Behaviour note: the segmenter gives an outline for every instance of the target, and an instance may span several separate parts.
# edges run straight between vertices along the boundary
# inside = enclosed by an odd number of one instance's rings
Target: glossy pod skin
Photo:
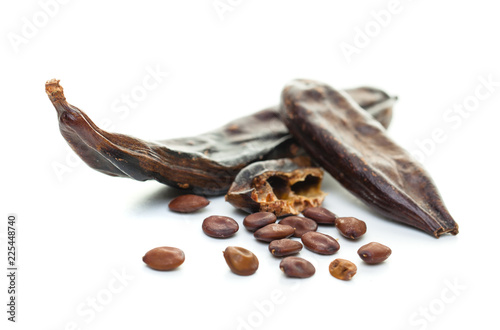
[[[293,157],[302,152],[280,119],[278,107],[272,107],[233,121],[218,129],[198,136],[165,140],[156,142],[149,142],[128,135],[111,133],[101,129],[81,110],[67,102],[58,79],[52,79],[46,83],[45,88],[50,100],[57,111],[60,131],[65,140],[84,162],[92,168],[110,176],[127,177],[140,181],[153,180],[180,189],[202,195],[220,195],[225,194],[239,171],[248,164],[261,160]],[[355,96],[364,101],[374,98],[380,101],[371,106],[381,122],[387,121],[387,112],[380,112],[379,107],[391,109],[396,100],[380,93],[372,95],[358,92]]]
[[[458,233],[458,226],[449,213],[438,191],[429,175],[407,152],[388,137],[382,125],[364,111],[343,92],[338,91],[325,84],[309,80],[295,80],[288,84],[282,92],[281,115],[290,132],[313,159],[354,195],[381,214],[393,220],[418,228],[437,238],[443,234],[449,233],[454,235]]]
[[[391,97],[385,92],[379,89],[367,86],[349,89],[344,91],[361,107],[365,109],[370,109],[370,114],[380,122],[384,128],[388,128],[392,119],[393,110],[392,105],[397,99],[396,97]]]
[[[226,201],[235,207],[250,213],[257,212],[272,212],[278,217],[293,214],[299,214],[304,208],[321,205],[326,194],[320,189],[323,176],[323,171],[319,168],[313,166],[309,157],[303,156],[291,159],[287,158],[255,162],[245,167],[239,172],[225,197]]]

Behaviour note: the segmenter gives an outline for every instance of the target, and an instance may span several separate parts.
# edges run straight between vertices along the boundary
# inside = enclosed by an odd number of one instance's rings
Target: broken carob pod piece
[[[277,216],[294,215],[298,214],[307,207],[320,206],[326,194],[320,190],[323,172],[319,167],[313,167],[309,158],[304,156],[291,159],[287,158],[255,162],[242,169],[231,186],[225,198],[230,203],[235,207],[250,213],[257,212],[272,212]]]
[[[95,125],[85,113],[67,102],[58,80],[53,79],[46,82],[46,92],[57,111],[61,133],[71,147],[85,163],[95,170],[112,176],[127,177],[140,181],[152,180],[201,195],[221,195],[226,193],[238,172],[248,164],[260,160],[293,157],[302,152],[281,121],[277,106],[256,113],[233,121],[219,129],[193,137],[180,138],[154,142],[149,142],[126,135],[106,132]],[[350,91],[363,102],[374,98],[379,101],[372,106],[376,111],[376,118],[382,122],[389,120],[377,108],[381,106],[385,108],[392,107],[395,101],[378,92],[370,97],[370,93],[354,93],[355,89]]]
[[[290,132],[314,160],[326,170],[348,190],[377,211],[389,218],[420,229],[436,237],[445,233],[458,234],[458,226],[447,210],[432,180],[420,164],[415,161],[409,153],[395,143],[387,136],[383,127],[342,92],[337,91],[325,84],[309,80],[295,80],[286,86],[282,92],[281,115]]]

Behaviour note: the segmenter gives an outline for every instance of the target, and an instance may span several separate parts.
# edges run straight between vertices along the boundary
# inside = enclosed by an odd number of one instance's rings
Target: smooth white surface
[[[341,42],[353,43],[357,28],[363,29],[375,19],[370,14],[388,8],[390,1],[228,1],[234,8],[220,19],[211,1],[71,1],[59,7],[48,21],[15,52],[8,36],[21,35],[24,24],[42,11],[38,1],[3,2],[0,17],[2,33],[1,90],[2,201],[0,233],[2,258],[6,258],[6,213],[18,213],[19,287],[18,324],[7,322],[3,306],[1,322],[9,329],[290,329],[320,328],[351,329],[436,329],[495,328],[500,290],[494,267],[498,262],[496,243],[499,230],[498,201],[498,160],[500,87],[496,87],[463,119],[446,117],[448,109],[474,95],[482,77],[500,82],[498,34],[500,27],[497,6],[491,1],[401,1],[399,11],[348,64],[340,48]],[[286,279],[278,268],[278,261],[242,227],[235,237],[223,241],[204,236],[200,222],[210,214],[232,215],[240,224],[244,216],[219,198],[211,198],[211,206],[193,215],[179,215],[168,211],[167,203],[177,193],[155,182],[144,183],[109,177],[75,162],[72,151],[60,135],[55,112],[44,91],[44,82],[51,78],[60,78],[69,102],[81,108],[100,125],[112,125],[112,130],[150,140],[193,135],[218,127],[225,122],[277,103],[281,88],[291,78],[319,79],[339,88],[368,84],[383,88],[400,97],[389,133],[397,142],[410,150],[418,150],[416,142],[431,138],[435,129],[440,142],[424,161],[461,229],[459,236],[436,239],[411,228],[392,223],[372,213],[328,177],[323,185],[328,194],[324,205],[340,215],[360,217],[368,223],[368,233],[356,243],[340,238],[341,250],[334,256],[317,256],[305,250],[299,253],[317,266],[316,276],[306,280]],[[140,260],[147,250],[166,244],[184,249],[187,260],[177,271],[166,273],[149,270]],[[261,266],[255,276],[239,277],[230,273],[220,252],[228,245],[239,245],[256,252]],[[394,254],[383,265],[365,266],[355,253],[359,246],[375,240],[391,246]],[[350,283],[337,280],[328,274],[328,264],[336,257],[350,259],[358,265],[358,273]],[[140,87],[153,69],[169,73],[147,92],[135,106],[126,107],[120,97]],[[0,301],[6,301],[6,277],[2,276]],[[336,228],[322,229],[337,238]],[[54,167],[66,170],[57,176]],[[91,307],[92,298],[100,305]]]

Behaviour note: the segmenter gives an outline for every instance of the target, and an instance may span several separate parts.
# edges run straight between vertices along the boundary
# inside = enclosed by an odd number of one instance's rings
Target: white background
[[[423,329],[494,328],[497,323],[499,284],[492,267],[497,264],[498,206],[498,162],[500,83],[498,34],[500,23],[494,1],[402,1],[381,28],[372,15],[388,8],[390,1],[220,1],[232,9],[219,15],[211,1],[72,1],[43,9],[40,0],[3,2],[0,14],[2,35],[1,90],[2,193],[0,230],[2,265],[6,265],[6,214],[18,213],[19,287],[18,323],[6,322],[7,277],[1,279],[2,322],[10,329],[271,329],[278,328]],[[360,217],[368,223],[368,233],[356,243],[340,238],[341,250],[334,256],[319,256],[303,250],[300,255],[315,264],[318,273],[307,280],[286,279],[279,269],[277,260],[242,227],[232,239],[218,240],[205,236],[200,229],[203,218],[215,214],[233,216],[240,224],[244,216],[218,197],[203,211],[188,216],[168,212],[167,203],[178,193],[157,183],[107,177],[78,162],[59,132],[55,110],[44,93],[45,80],[60,78],[68,100],[101,125],[115,131],[151,140],[193,135],[221,126],[225,122],[277,103],[282,86],[292,78],[309,78],[326,82],[338,88],[372,84],[400,97],[389,134],[406,149],[423,152],[417,145],[426,141],[427,154],[421,159],[435,180],[451,213],[460,226],[460,235],[436,239],[417,230],[390,222],[372,213],[327,176],[323,188],[328,194],[324,205],[340,215]],[[184,249],[187,261],[175,272],[150,271],[140,260],[147,250],[164,244]],[[261,261],[256,275],[242,278],[229,272],[220,252],[228,245],[242,246],[254,251]],[[355,250],[373,240],[390,246],[394,254],[382,265],[370,267],[362,263]],[[358,265],[358,274],[348,283],[329,276],[328,264],[336,257],[350,259]],[[139,89],[150,69],[168,73],[133,106],[125,106],[121,97]],[[473,104],[481,79],[490,79],[497,84],[485,98]],[[340,46],[353,43],[357,35],[358,51],[347,59]],[[450,109],[465,102],[475,106],[461,117]],[[370,27],[371,36],[360,45],[359,31]],[[321,227],[323,232],[339,237],[335,228]],[[438,142],[428,143],[433,134],[442,134]]]

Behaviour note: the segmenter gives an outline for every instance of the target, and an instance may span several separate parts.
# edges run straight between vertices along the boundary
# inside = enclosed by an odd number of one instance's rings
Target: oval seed
[[[356,273],[357,272],[357,268],[355,264],[350,261],[343,259],[338,258],[340,259],[336,259],[330,263],[329,267],[329,271],[332,276],[338,279],[343,280],[350,280]]]
[[[299,252],[300,252],[303,247],[302,243],[289,239],[278,239],[280,240],[275,240],[269,243],[269,250],[274,256],[279,257],[287,256],[295,254]]]
[[[386,260],[390,256],[392,252],[390,248],[382,244],[375,242],[371,242],[361,247],[357,252],[360,257],[364,261],[369,264],[377,264],[382,262]]]
[[[307,232],[312,231],[316,231],[318,226],[316,222],[311,219],[306,218],[304,217],[294,216],[290,216],[283,219],[279,222],[279,224],[284,225],[288,225],[294,228],[296,230],[295,231],[293,235],[295,237],[301,238],[300,237]]]
[[[247,230],[252,231],[252,232],[269,224],[274,223],[276,222],[277,218],[275,214],[270,212],[258,212],[249,215],[244,218],[243,223],[243,224]]]
[[[227,264],[233,273],[244,276],[252,275],[257,271],[259,264],[257,257],[250,251],[241,247],[230,246],[225,249],[223,255]]]
[[[293,235],[295,231],[293,227],[287,225],[275,224],[274,223],[265,226],[259,229],[254,233],[254,237],[259,240],[267,242],[270,242],[274,240],[281,239],[289,237]]]
[[[185,194],[187,195],[182,195],[175,198],[168,205],[169,209],[175,212],[184,213],[191,213],[196,211],[207,206],[211,202],[204,197],[191,194]]]
[[[280,268],[286,275],[290,277],[301,278],[307,278],[313,276],[315,273],[315,268],[310,262],[305,259],[298,257],[287,257],[282,260],[280,264]]]
[[[356,239],[366,233],[367,228],[365,222],[356,218],[352,217],[340,217],[336,219],[335,224],[340,233],[344,236],[351,239]]]
[[[233,235],[238,231],[239,227],[238,223],[233,219],[229,217],[223,216],[214,215],[206,218],[202,224],[202,231],[209,236],[217,238],[227,238]]]
[[[330,236],[322,233],[316,232],[306,232],[301,238],[302,242],[306,248],[316,253],[321,254],[330,255],[336,253],[340,249],[340,245],[337,240]]]
[[[304,210],[303,213],[304,216],[311,219],[315,221],[319,224],[324,224],[335,225],[335,220],[337,219],[337,215],[333,213],[325,208],[321,207],[311,207]]]
[[[178,267],[184,262],[185,258],[184,252],[177,248],[164,246],[166,247],[158,247],[153,249],[149,251],[144,255],[143,260],[149,267],[158,270],[170,270],[174,269]]]

